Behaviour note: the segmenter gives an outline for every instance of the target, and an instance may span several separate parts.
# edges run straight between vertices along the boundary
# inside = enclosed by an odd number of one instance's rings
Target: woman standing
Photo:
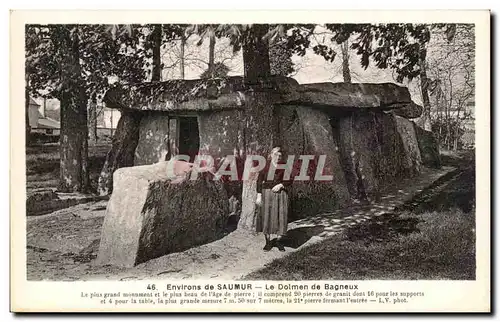
[[[257,225],[258,231],[262,231],[265,237],[266,243],[263,249],[267,251],[271,250],[274,245],[271,241],[271,234],[277,235],[275,241],[276,245],[280,251],[285,251],[284,245],[282,244],[281,239],[287,233],[289,200],[287,188],[291,185],[291,180],[285,180],[284,175],[285,169],[276,169],[282,160],[282,153],[280,147],[274,147],[272,150],[265,168],[259,174],[257,184],[257,198],[256,203],[260,210],[261,225]],[[275,169],[274,176],[270,177],[268,176],[270,169]]]

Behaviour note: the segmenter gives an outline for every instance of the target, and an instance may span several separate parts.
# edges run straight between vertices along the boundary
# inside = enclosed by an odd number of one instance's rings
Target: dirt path
[[[290,223],[288,236],[286,242],[286,252],[280,252],[275,248],[269,252],[262,252],[263,237],[249,232],[236,231],[217,241],[181,252],[171,254],[154,259],[130,269],[125,269],[109,266],[96,266],[91,263],[97,252],[100,230],[105,212],[105,202],[80,205],[47,215],[28,219],[28,280],[104,280],[179,279],[239,279],[250,273],[263,267],[275,259],[286,256],[295,251],[321,241],[330,236],[338,233],[347,227],[353,226],[377,216],[390,212],[408,202],[438,179],[454,170],[451,166],[437,170],[425,169],[421,176],[405,180],[386,193],[379,203],[353,207]]]

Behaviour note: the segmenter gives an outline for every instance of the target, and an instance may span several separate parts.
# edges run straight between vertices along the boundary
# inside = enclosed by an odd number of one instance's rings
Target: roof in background
[[[60,111],[59,109],[55,110],[48,110],[48,108],[45,112],[45,115],[46,117],[54,120],[60,122]]]
[[[42,106],[36,102],[31,96],[30,99],[29,105],[31,105]]]
[[[50,118],[39,118],[38,120],[38,124],[37,128],[50,129],[60,129],[60,122],[57,121]]]

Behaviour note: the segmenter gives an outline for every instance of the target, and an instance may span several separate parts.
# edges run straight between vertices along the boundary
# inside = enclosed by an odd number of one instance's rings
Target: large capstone
[[[223,78],[184,80],[171,80],[163,82],[151,82],[130,86],[116,87],[107,91],[103,99],[108,107],[122,109],[130,109],[142,111],[189,112],[203,112],[221,110],[233,110],[237,108],[242,108],[245,103],[241,94],[248,92],[270,92],[279,93],[279,99],[274,101],[283,101],[296,99],[299,86],[296,80],[287,77],[277,76],[265,77],[249,83],[241,75]]]
[[[395,104],[390,106],[395,114],[402,117],[409,119],[417,118],[421,116],[423,112],[423,107],[412,102],[413,103],[401,104]]]
[[[411,97],[407,88],[390,83],[373,84],[369,83],[314,83],[312,84],[305,84],[301,85],[300,100],[303,105],[309,105],[327,106],[331,109],[356,111],[360,109],[377,108],[384,110],[390,110],[396,108],[395,104],[399,104],[399,107],[406,106],[406,103],[411,103]]]
[[[186,162],[162,162],[152,165],[140,166],[118,169],[114,175],[114,190],[108,205],[103,226],[97,264],[104,265],[108,264],[123,267],[131,267],[151,259],[213,241],[222,237],[229,212],[228,198],[220,183],[200,176],[197,180],[189,180],[190,166]],[[171,169],[175,169],[173,175]]]

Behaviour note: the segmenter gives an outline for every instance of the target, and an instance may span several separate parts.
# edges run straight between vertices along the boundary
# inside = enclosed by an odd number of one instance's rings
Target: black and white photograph
[[[25,249],[17,249],[17,256],[25,255],[24,277],[27,282],[136,282],[156,280],[142,291],[151,293],[169,283],[213,282],[217,290],[261,291],[252,281],[276,281],[279,292],[298,290],[288,282],[323,281],[348,285],[327,302],[328,284],[322,285],[320,303],[355,303],[365,299],[380,302],[383,297],[351,283],[357,281],[478,281],[478,233],[476,215],[489,219],[489,213],[476,213],[476,142],[477,116],[491,107],[478,105],[476,82],[478,29],[474,22],[411,22],[329,23],[281,23],[278,18],[275,23],[156,23],[24,23],[24,80],[25,136],[24,155],[25,193],[25,220]],[[111,301],[123,301],[123,294],[103,296]],[[271,305],[288,295],[275,292]],[[394,297],[394,302],[412,300],[410,295]],[[293,303],[315,302],[304,296]],[[144,301],[149,295],[138,293]]]

